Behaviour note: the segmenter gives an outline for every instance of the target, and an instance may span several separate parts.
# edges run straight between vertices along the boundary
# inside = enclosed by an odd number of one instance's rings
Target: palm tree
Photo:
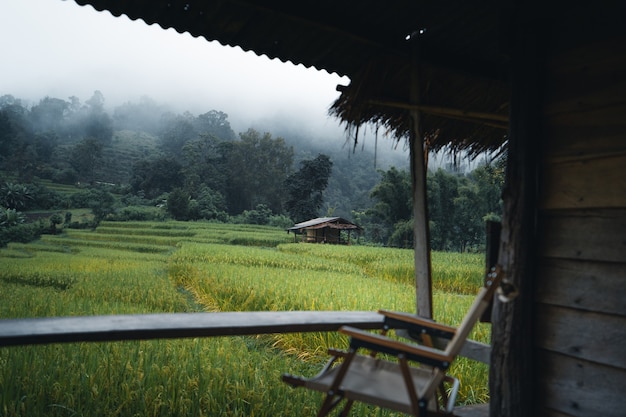
[[[25,222],[25,216],[21,213],[14,209],[7,209],[0,207],[0,228],[5,228],[17,225]]]
[[[27,208],[29,202],[34,199],[30,188],[26,185],[7,182],[0,189],[0,205],[10,209],[21,210]]]

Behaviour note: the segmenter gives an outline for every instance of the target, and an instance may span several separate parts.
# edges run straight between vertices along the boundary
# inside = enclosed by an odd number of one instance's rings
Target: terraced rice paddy
[[[107,222],[94,231],[70,230],[62,236],[49,236],[30,244],[11,244],[0,252],[0,318],[200,311],[361,310],[385,309],[415,311],[412,251],[360,246],[346,247],[291,243],[293,237],[278,229],[259,226],[223,224],[167,222]],[[317,393],[291,389],[280,381],[281,372],[312,375],[326,359],[326,347],[345,347],[346,341],[333,332],[244,337],[71,344],[0,348],[0,416],[186,416],[249,416],[314,415],[321,398]],[[453,325],[458,325],[482,282],[482,255],[433,253],[435,319]],[[460,403],[474,403],[487,401],[487,366],[460,359],[450,371],[461,379]],[[351,415],[370,416],[395,414],[359,405]],[[489,327],[481,324],[474,331],[471,338],[488,343]]]

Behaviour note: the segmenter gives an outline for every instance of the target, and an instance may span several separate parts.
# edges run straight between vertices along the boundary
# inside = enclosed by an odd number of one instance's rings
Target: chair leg
[[[336,407],[343,398],[343,395],[340,393],[339,388],[356,353],[356,349],[350,348],[343,362],[339,368],[336,376],[329,388],[325,399],[318,413],[318,417],[326,416],[330,411]]]
[[[346,401],[346,404],[339,417],[347,417],[352,406],[354,402],[355,401],[350,399]]]
[[[422,416],[419,404],[422,401],[418,401],[417,395],[406,356],[403,354],[398,355],[398,359],[400,367],[404,380],[407,391],[410,401],[413,416]]]
[[[341,395],[335,394],[330,391],[327,395],[318,412],[317,417],[325,417],[340,403],[343,398]]]

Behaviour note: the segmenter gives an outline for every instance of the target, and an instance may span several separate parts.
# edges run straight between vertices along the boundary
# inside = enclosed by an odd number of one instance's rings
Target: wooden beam
[[[7,346],[75,342],[90,342],[176,338],[228,336],[302,332],[335,331],[344,325],[365,329],[381,329],[383,322],[383,316],[375,312],[351,311],[280,311],[276,312],[231,312],[209,313],[172,313],[154,314],[35,318],[0,320],[0,346]]]
[[[508,280],[518,288],[519,295],[509,303],[495,301],[492,313],[492,351],[490,373],[490,416],[524,417],[539,414],[536,408],[538,404],[535,375],[536,371],[533,316],[534,312],[534,290],[537,273],[537,250],[539,246],[538,205],[538,186],[541,182],[539,162],[546,142],[542,125],[544,66],[544,47],[551,42],[542,30],[547,30],[549,26],[529,3],[518,1],[519,10],[512,10],[510,26],[514,36],[512,70],[511,122],[509,131],[505,190],[503,194],[504,206],[498,263],[505,271]]]
[[[417,314],[423,318],[433,319],[430,240],[427,205],[426,176],[427,171],[426,162],[426,155],[428,151],[424,145],[420,110],[414,107],[410,112],[411,125],[409,141],[410,145],[410,165],[412,182],[414,231],[414,256]],[[410,95],[412,104],[419,104],[420,97],[419,62],[418,58],[419,48],[418,39],[413,39],[413,52],[411,62],[411,72]]]
[[[387,107],[399,108],[411,111],[416,110],[428,114],[460,120],[476,123],[480,123],[505,130],[508,129],[509,116],[492,113],[471,111],[446,107],[420,104],[413,104],[396,101],[380,100],[370,100],[369,104]]]

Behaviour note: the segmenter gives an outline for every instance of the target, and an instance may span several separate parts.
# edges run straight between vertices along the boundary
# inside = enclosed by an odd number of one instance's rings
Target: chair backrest
[[[489,305],[493,297],[495,292],[501,281],[504,273],[499,265],[492,268],[488,274],[485,286],[481,288],[472,305],[462,322],[457,329],[455,334],[446,347],[445,353],[452,357],[456,357],[460,352],[471,331],[478,320]]]

